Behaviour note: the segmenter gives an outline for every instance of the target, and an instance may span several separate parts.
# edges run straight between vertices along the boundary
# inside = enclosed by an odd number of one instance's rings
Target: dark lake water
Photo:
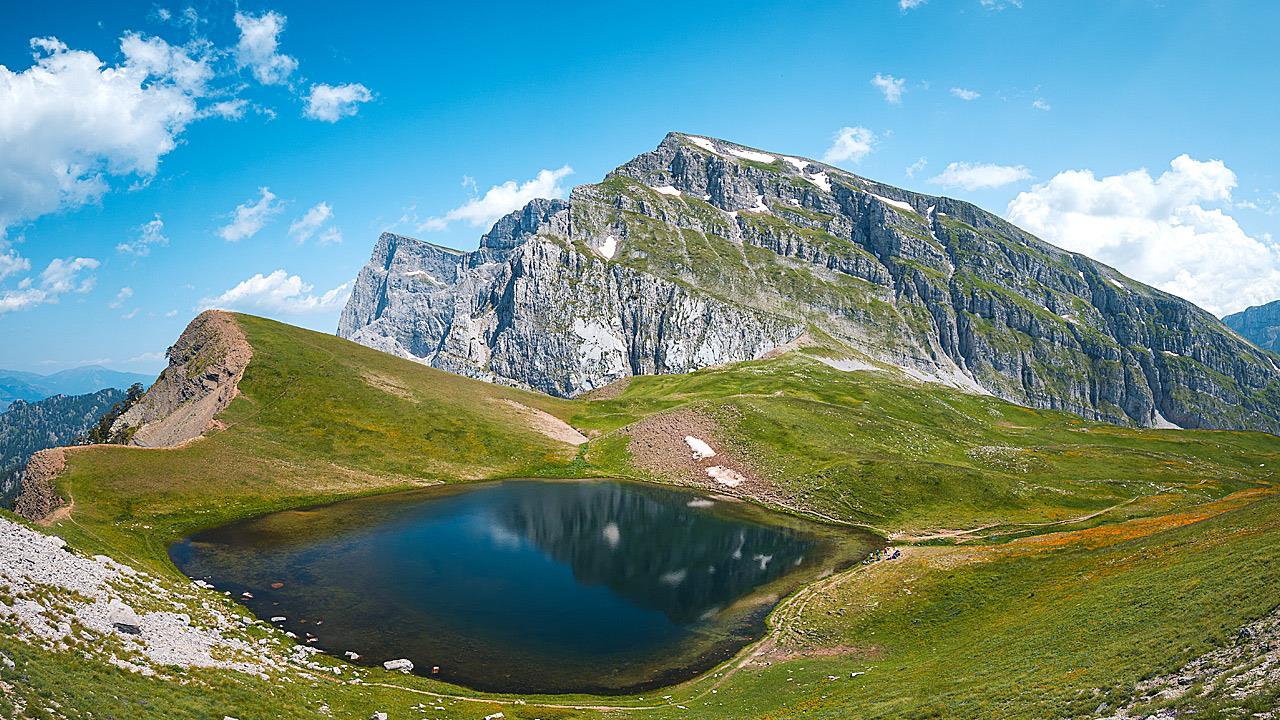
[[[874,537],[807,523],[741,503],[713,499],[694,492],[627,482],[514,480],[361,498],[306,510],[275,513],[196,534],[170,548],[171,558],[183,572],[234,593],[260,618],[286,617],[275,623],[333,655],[355,651],[364,665],[408,657],[421,675],[439,665],[441,679],[481,690],[534,693],[639,691],[684,680],[721,662],[763,632],[763,618],[779,597],[820,574],[861,559],[873,546]]]

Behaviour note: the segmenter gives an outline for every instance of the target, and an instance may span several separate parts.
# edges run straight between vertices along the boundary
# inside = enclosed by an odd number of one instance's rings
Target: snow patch
[[[791,165],[798,171],[803,173],[806,167],[807,167],[811,164],[808,160],[800,159],[802,158],[788,157],[784,156],[784,160]]]
[[[595,249],[600,256],[606,259],[612,259],[616,252],[618,244],[617,238],[610,234],[599,247]]]
[[[770,211],[764,200],[764,196],[761,194],[756,195],[756,204],[748,211],[759,213],[768,213]]]
[[[831,192],[831,184],[829,179],[825,172],[821,172],[810,175],[804,175],[805,179],[812,183],[823,191],[829,193]]]
[[[915,211],[914,207],[905,202],[891,199],[877,194],[869,193],[874,197],[884,203],[899,209],[914,213]]]
[[[734,148],[730,148],[729,153],[738,157],[756,162],[767,163],[772,163],[776,161],[776,157],[772,155],[753,151]]]
[[[1153,425],[1154,428],[1159,429],[1183,429],[1182,427],[1168,420],[1159,410],[1155,410],[1155,415]]]
[[[743,483],[746,479],[743,475],[732,469],[722,466],[714,466],[706,468],[706,474],[717,482],[729,487],[736,487]]]
[[[670,185],[663,185],[665,186],[653,187],[652,189],[660,194],[678,197],[682,196],[682,192],[676,188]]]
[[[713,457],[717,454],[708,443],[694,436],[685,436],[684,441],[690,448],[694,460],[698,460],[706,458]]]
[[[403,273],[404,277],[411,278],[419,278],[437,286],[443,286],[446,284],[439,280],[429,273],[423,270],[412,270],[407,272]]]
[[[690,136],[689,138],[692,143],[710,152],[718,154],[721,153],[712,142],[706,138],[695,136]]]

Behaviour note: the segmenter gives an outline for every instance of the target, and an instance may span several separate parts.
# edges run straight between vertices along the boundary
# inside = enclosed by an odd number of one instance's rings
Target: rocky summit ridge
[[[969,203],[902,190],[808,159],[767,152],[712,138],[672,132],[654,149],[615,169],[602,182],[575,187],[567,200],[537,200],[499,220],[470,253],[391,233],[380,236],[340,318],[339,336],[459,374],[574,396],[631,375],[688,372],[705,366],[757,358],[776,349],[816,343],[840,367],[882,367],[1038,408],[1062,409],[1090,419],[1133,425],[1249,429],[1280,433],[1280,371],[1271,355],[1240,339],[1213,316],[1188,302],[1140,283],[1090,258],[1058,248]]]

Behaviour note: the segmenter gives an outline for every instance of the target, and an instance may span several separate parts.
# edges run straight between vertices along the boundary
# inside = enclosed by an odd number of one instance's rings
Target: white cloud
[[[100,263],[95,259],[78,257],[65,259],[57,258],[53,259],[40,276],[40,287],[52,295],[58,295],[70,292],[87,293],[92,289],[95,283],[95,279],[93,275],[81,276],[85,271],[98,269]]]
[[[107,191],[109,177],[153,177],[161,158],[176,147],[176,138],[198,114],[196,103],[213,73],[201,47],[177,48],[160,39],[127,34],[121,40],[122,63],[110,67],[91,52],[72,50],[55,38],[32,39],[34,65],[17,73],[0,64],[0,234],[13,225],[64,208],[72,208],[96,201]]]
[[[1022,8],[1022,0],[979,0],[981,6],[989,10],[1001,11],[1009,7]]]
[[[1024,166],[1009,166],[985,163],[952,162],[948,164],[942,173],[930,179],[928,182],[946,187],[973,190],[995,188],[1031,178],[1031,172]]]
[[[1213,204],[1229,204],[1237,176],[1221,160],[1198,161],[1184,154],[1174,159],[1167,170],[1155,179],[1144,169],[1098,178],[1089,170],[1065,171],[1019,195],[1008,204],[1008,219],[1051,242],[1094,257],[1143,282],[1183,297],[1215,313],[1223,314],[1275,299],[1280,293],[1280,249],[1270,236],[1252,237],[1231,217]]]
[[[952,87],[949,92],[954,96],[965,101],[971,101],[977,99],[982,96],[979,92],[969,89],[957,87]]]
[[[367,87],[358,83],[350,83],[334,86],[323,84],[313,84],[307,97],[307,103],[303,113],[307,118],[333,123],[344,117],[356,115],[359,109],[358,104],[368,102],[373,99],[373,94]]]
[[[4,280],[8,277],[29,271],[31,266],[29,260],[17,253],[15,249],[10,248],[0,254],[0,280]],[[1,243],[0,248],[5,247]]]
[[[167,360],[167,356],[165,352],[161,351],[155,351],[151,352],[144,352],[130,358],[126,362],[135,363],[153,363]]]
[[[300,244],[305,242],[309,239],[327,222],[333,218],[332,207],[326,202],[320,202],[311,208],[300,218],[291,223],[288,232],[289,236]]]
[[[339,244],[343,243],[343,236],[341,231],[334,226],[330,226],[321,233],[317,239],[317,243],[322,246],[326,245]]]
[[[1053,108],[1047,101],[1042,98],[1037,98],[1032,102],[1031,106],[1035,109],[1048,112]]]
[[[202,112],[202,116],[209,117],[218,117],[229,120],[238,120],[242,118],[248,105],[248,101],[243,99],[233,99],[214,103],[209,106]]]
[[[899,0],[899,9],[905,12],[925,4],[928,0]]]
[[[873,150],[876,139],[872,131],[863,127],[843,127],[834,134],[832,145],[824,152],[823,161],[832,164],[840,162],[858,162]]]
[[[236,48],[237,65],[241,68],[249,68],[256,79],[264,85],[284,84],[297,67],[298,61],[290,56],[278,53],[280,33],[285,29],[286,17],[271,10],[259,16],[238,12],[234,15],[234,22],[241,33]]]
[[[279,269],[265,276],[258,273],[216,297],[200,299],[197,311],[212,308],[273,312],[289,314],[302,314],[328,312],[341,308],[349,294],[350,283],[344,283],[318,296],[312,293],[314,288],[296,275],[289,275],[284,269]]]
[[[905,91],[905,79],[894,78],[894,76],[877,73],[871,80],[872,85],[881,91],[886,101],[892,104],[900,104],[902,96]]]
[[[453,222],[462,221],[473,227],[488,227],[504,215],[521,208],[533,199],[541,198],[562,197],[565,191],[560,181],[574,171],[566,165],[556,170],[542,169],[534,178],[518,184],[513,180],[492,187],[482,196],[473,198],[465,204],[447,212],[443,217],[431,217],[419,226],[419,230],[443,230]]]
[[[234,242],[252,237],[261,229],[268,220],[282,209],[282,204],[275,202],[276,196],[266,187],[260,187],[260,197],[255,201],[251,199],[237,206],[232,215],[232,221],[218,230],[218,235],[228,242]]]
[[[125,286],[120,289],[117,294],[114,301],[107,306],[112,309],[117,309],[123,306],[123,304],[133,296],[134,292],[131,287]]]
[[[913,178],[917,172],[924,170],[928,163],[926,157],[921,157],[904,170],[905,174],[908,178]]]
[[[168,246],[169,240],[164,233],[164,223],[158,212],[152,220],[140,226],[138,237],[131,241],[118,244],[116,248],[117,252],[139,256],[147,256],[151,251],[152,246]]]
[[[40,275],[38,284],[32,277],[24,278],[16,289],[0,292],[0,313],[31,308],[44,303],[56,303],[61,295],[72,292],[79,293],[87,293],[94,287],[95,277],[88,272],[99,268],[97,259],[79,257],[62,259],[56,257]]]

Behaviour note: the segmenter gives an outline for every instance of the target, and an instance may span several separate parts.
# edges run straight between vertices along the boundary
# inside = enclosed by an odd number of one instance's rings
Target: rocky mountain
[[[125,392],[114,388],[108,388],[90,394],[70,396],[58,395],[33,403],[18,400],[11,403],[6,411],[0,414],[0,506],[9,507],[21,488],[22,469],[33,454],[39,450],[70,444],[82,436],[115,404],[125,398]]]
[[[104,388],[126,389],[135,383],[150,384],[154,376],[113,370],[95,365],[72,368],[48,375],[0,369],[0,405],[19,400],[33,403],[58,394],[70,396],[93,393]]]
[[[1280,352],[1280,299],[1260,306],[1251,307],[1223,318],[1225,324],[1258,346],[1274,352]]]
[[[1087,418],[1135,425],[1257,429],[1280,433],[1280,370],[1269,355],[1241,340],[1213,316],[1190,303],[1125,277],[1106,265],[1050,245],[970,203],[898,189],[812,160],[766,152],[712,138],[671,133],[659,146],[614,170],[602,182],[575,187],[568,200],[538,200],[498,221],[473,252],[461,252],[395,234],[381,235],[340,319],[339,336],[456,373],[572,396],[636,374],[687,372],[705,366],[754,358],[779,348],[816,343],[841,367],[880,367],[1037,407],[1066,410]]]

